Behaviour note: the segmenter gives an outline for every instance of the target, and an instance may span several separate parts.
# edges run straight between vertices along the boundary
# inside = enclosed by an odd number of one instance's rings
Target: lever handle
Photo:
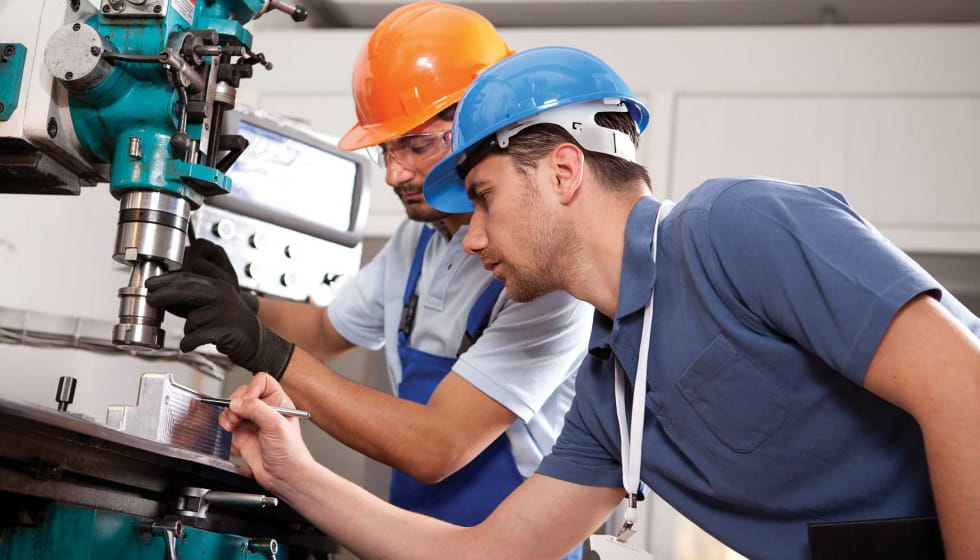
[[[309,14],[309,12],[307,8],[301,4],[294,4],[280,0],[270,0],[268,10],[276,9],[290,15],[295,22],[301,22],[306,20]]]

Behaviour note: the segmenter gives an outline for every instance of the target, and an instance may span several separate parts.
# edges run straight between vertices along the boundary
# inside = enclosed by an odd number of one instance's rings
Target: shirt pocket
[[[772,379],[759,370],[722,335],[718,335],[701,353],[690,367],[681,375],[676,384],[681,393],[707,428],[733,452],[746,453],[753,451],[775,432],[785,419],[789,409],[789,403]]]

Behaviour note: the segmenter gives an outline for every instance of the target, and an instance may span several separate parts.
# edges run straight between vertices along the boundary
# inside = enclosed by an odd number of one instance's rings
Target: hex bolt
[[[153,9],[154,13],[161,13],[162,9],[162,7],[158,4],[159,5],[155,5]]]
[[[4,48],[3,54],[6,56],[13,56],[16,50],[16,48],[12,45],[6,45]]]
[[[92,46],[90,50],[91,54],[94,56],[99,56],[101,52],[101,48],[97,46]]]
[[[102,8],[102,12],[105,13],[109,13],[111,9],[110,5],[109,4],[105,4]]]
[[[81,27],[81,24],[77,23],[75,23],[72,27],[73,31],[79,31]]]
[[[58,129],[58,124],[55,118],[51,116],[47,124],[47,132],[50,138],[54,139],[58,134],[59,130]]]
[[[70,5],[71,8],[73,12],[77,12],[80,8],[80,0],[71,0]]]
[[[65,73],[65,78],[66,80],[70,80],[73,79],[73,72],[69,72],[71,71]]]

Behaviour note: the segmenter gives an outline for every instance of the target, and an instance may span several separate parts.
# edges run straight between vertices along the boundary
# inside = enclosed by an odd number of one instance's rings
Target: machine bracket
[[[0,121],[7,121],[16,109],[18,104],[25,65],[27,49],[22,43],[0,43]]]

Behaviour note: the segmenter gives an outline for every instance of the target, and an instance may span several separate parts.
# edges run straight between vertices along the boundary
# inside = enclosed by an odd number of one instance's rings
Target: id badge
[[[589,537],[585,544],[583,552],[583,560],[653,560],[653,555],[646,551],[624,542],[620,541],[615,537],[611,535],[600,535],[596,534]]]

